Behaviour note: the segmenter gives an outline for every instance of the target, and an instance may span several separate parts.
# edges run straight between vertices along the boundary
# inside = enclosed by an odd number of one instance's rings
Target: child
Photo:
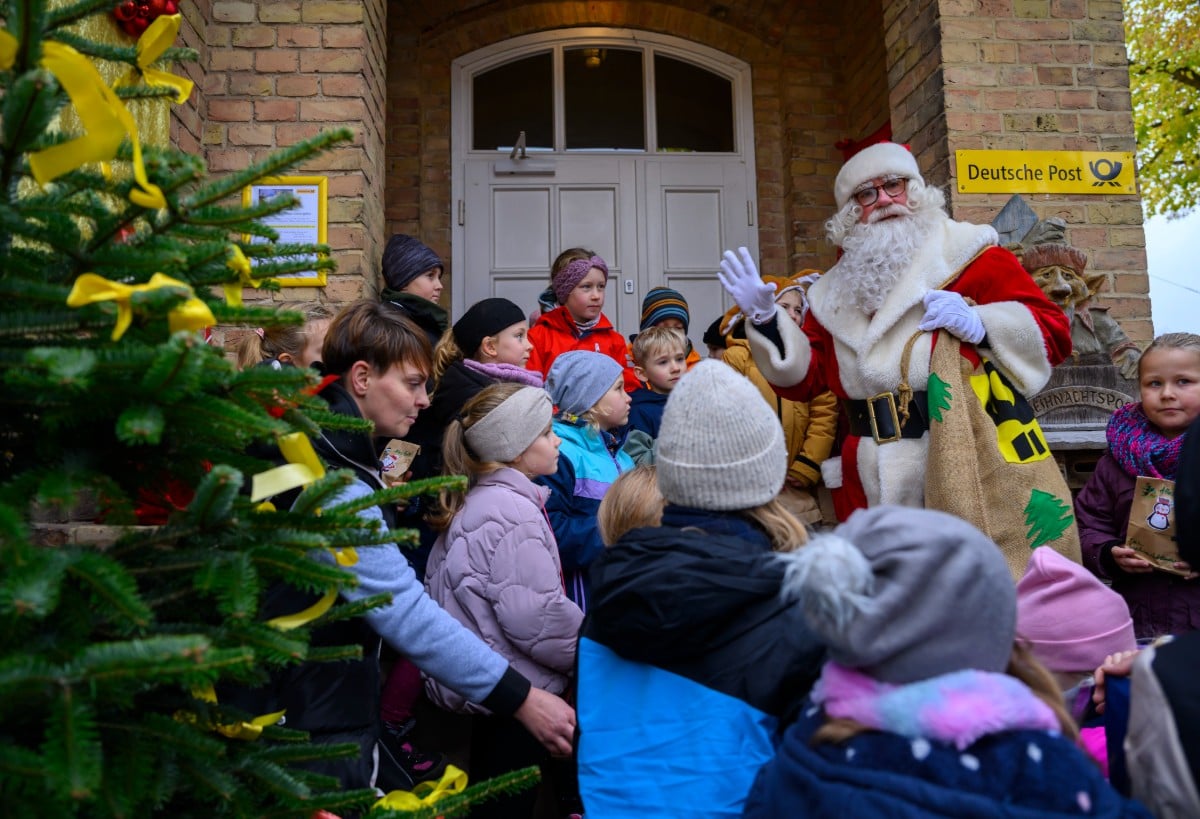
[[[711,323],[703,334],[703,341],[707,350],[707,357],[711,359],[722,360],[726,351],[727,344],[726,335],[722,330],[722,326],[725,320],[725,316],[720,316]]]
[[[632,529],[643,527],[658,527],[661,523],[664,501],[658,489],[656,471],[654,465],[638,465],[618,477],[609,488],[600,504],[597,515],[597,522],[603,544],[608,548]]]
[[[405,440],[421,447],[410,467],[411,480],[442,474],[442,440],[447,427],[470,399],[490,384],[507,381],[541,388],[541,376],[524,368],[531,348],[527,338],[527,324],[520,308],[504,298],[490,298],[473,305],[441,338],[434,352],[433,377],[434,389],[429,407],[421,411]],[[381,711],[385,726],[384,738],[396,759],[404,762],[417,778],[439,767],[431,755],[415,753],[408,738],[414,733],[416,704],[423,690],[419,674],[412,664],[402,660],[391,665],[381,699]],[[399,525],[419,531],[419,545],[404,552],[418,577],[425,577],[428,557],[438,532],[425,520],[429,508],[425,498],[413,498],[401,512]]]
[[[442,491],[435,526],[442,532],[431,552],[425,585],[431,597],[462,624],[478,635],[537,687],[561,696],[567,690],[582,613],[565,595],[557,547],[543,508],[548,491],[532,480],[556,472],[559,440],[552,430],[552,405],[544,389],[509,384],[488,386],[466,404],[461,416],[448,426],[443,449],[446,473],[468,476],[468,491]],[[549,753],[513,718],[488,714],[431,678],[426,685],[430,699],[448,710],[477,714],[472,725],[471,775],[475,782],[549,760]],[[530,816],[538,793],[534,790],[482,806],[490,816]],[[485,816],[478,807],[471,816]]]
[[[1134,487],[1138,476],[1174,479],[1188,425],[1200,415],[1200,336],[1189,333],[1171,333],[1157,337],[1143,353],[1138,366],[1141,402],[1127,404],[1112,415],[1106,432],[1110,450],[1098,461],[1096,469],[1076,498],[1075,509],[1085,565],[1124,597],[1132,614],[1137,638],[1148,638],[1200,629],[1200,586],[1187,563],[1175,564],[1187,577],[1156,570],[1125,544]]]
[[[686,300],[680,292],[670,288],[661,286],[652,288],[643,299],[639,333],[655,327],[666,327],[678,330],[683,334],[686,345],[686,368],[691,369],[701,358],[687,337],[690,321],[690,314]],[[631,337],[630,359],[632,359],[632,343],[637,339],[636,335]]]
[[[315,302],[288,302],[279,305],[279,310],[300,313],[304,316],[304,323],[300,325],[277,326],[257,329],[240,337],[237,346],[237,366],[242,369],[262,364],[278,369],[283,366],[310,367],[319,360],[322,343],[333,314],[326,306]]]
[[[772,756],[774,734],[816,677],[825,653],[795,610],[778,596],[784,570],[774,551],[799,547],[806,541],[805,529],[774,500],[786,476],[786,458],[780,426],[749,382],[717,361],[701,361],[671,394],[664,414],[656,466],[658,486],[665,501],[661,526],[626,530],[594,563],[592,604],[578,648],[579,778],[586,816],[643,816],[736,817],[758,767]]]
[[[391,304],[401,311],[427,334],[431,346],[436,344],[449,325],[447,313],[438,303],[443,288],[442,279],[444,267],[439,256],[430,248],[414,237],[396,233],[389,240],[382,256],[382,273],[385,285],[380,295],[380,300]]]
[[[1017,585],[1017,634],[1036,659],[1049,670],[1063,692],[1067,707],[1080,728],[1083,745],[1107,773],[1107,744],[1103,720],[1091,709],[1092,675],[1108,655],[1137,649],[1132,620],[1125,601],[1084,568],[1048,547],[1039,547],[1033,551],[1024,574]]]
[[[831,454],[837,426],[838,402],[832,392],[823,392],[807,403],[780,398],[759,370],[752,357],[740,311],[735,307],[726,317],[727,348],[721,360],[753,382],[763,398],[774,411],[784,429],[789,461],[788,477],[780,498],[794,515],[807,524],[820,523],[822,516],[815,494],[821,476],[821,465]],[[762,277],[776,289],[775,303],[783,307],[793,322],[800,326],[807,311],[805,288],[812,278],[806,271],[790,279]]]
[[[550,370],[546,389],[557,408],[553,429],[562,441],[557,473],[537,479],[552,490],[546,508],[560,550],[568,596],[586,613],[588,594],[588,567],[604,549],[596,523],[597,508],[606,490],[619,474],[633,467],[631,459],[621,451],[613,432],[626,424],[631,400],[623,388],[622,365],[599,352],[569,351],[559,356]]]
[[[687,340],[680,330],[661,325],[644,330],[635,337],[631,350],[635,373],[639,381],[647,384],[633,392],[629,420],[629,429],[644,432],[651,439],[657,439],[663,411],[668,396],[688,368],[687,357]]]
[[[1117,794],[1075,742],[1078,734],[1052,679],[1015,641],[1016,595],[1008,567],[998,546],[961,519],[936,511],[883,505],[858,511],[830,534],[816,536],[805,548],[781,557],[788,564],[783,595],[797,599],[810,627],[828,644],[830,658],[811,694],[811,704],[785,733],[777,755],[760,772],[745,806],[747,819],[794,816],[798,804],[811,816],[898,817],[952,816],[973,817],[1034,816],[1149,817],[1144,809]]]
[[[604,260],[588,249],[572,248],[559,253],[552,267],[552,288],[559,306],[540,316],[530,329],[529,336],[533,349],[526,367],[547,376],[556,358],[562,353],[573,350],[586,350],[607,355],[621,366],[624,388],[629,393],[641,386],[627,363],[627,352],[624,340],[603,313],[608,275],[608,267]]]

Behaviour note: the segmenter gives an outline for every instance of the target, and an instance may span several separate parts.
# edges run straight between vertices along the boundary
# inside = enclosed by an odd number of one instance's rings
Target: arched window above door
[[[471,76],[471,147],[473,151],[510,150],[521,130],[525,132],[527,150],[571,152],[732,153],[738,150],[733,77],[672,54],[655,45],[598,41],[558,45],[481,69]]]

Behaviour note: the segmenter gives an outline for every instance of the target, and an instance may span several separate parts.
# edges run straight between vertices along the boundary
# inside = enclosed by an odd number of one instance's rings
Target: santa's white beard
[[[848,290],[850,299],[869,315],[877,311],[898,279],[909,267],[915,255],[931,232],[935,224],[946,217],[941,208],[931,208],[914,211],[904,205],[892,204],[871,213],[869,223],[855,225],[847,234],[842,243],[844,254],[838,263],[840,288]]]

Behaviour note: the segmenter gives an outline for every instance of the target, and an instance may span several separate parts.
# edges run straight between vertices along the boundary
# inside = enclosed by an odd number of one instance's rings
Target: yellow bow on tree
[[[230,258],[225,265],[238,274],[238,281],[225,283],[223,287],[227,304],[233,307],[239,307],[243,304],[242,293],[242,288],[247,286],[257,288],[262,280],[251,277],[252,265],[238,245],[230,245]]]
[[[159,16],[139,37],[136,48],[137,53],[136,64],[116,86],[135,84],[140,76],[145,84],[154,87],[168,87],[175,91],[174,101],[180,105],[187,101],[194,85],[192,81],[163,70],[152,68],[152,64],[159,60],[177,38],[181,22],[181,14]]]
[[[171,278],[161,273],[155,273],[147,284],[129,285],[108,280],[94,273],[85,273],[78,277],[67,299],[67,306],[76,307],[106,301],[116,301],[118,313],[112,336],[113,341],[119,340],[131,324],[133,315],[132,298],[135,293],[152,291],[166,287],[181,288],[188,294],[189,299],[168,312],[168,324],[172,333],[182,330],[195,331],[216,324],[215,317],[206,303],[194,296],[194,292],[188,284]]]

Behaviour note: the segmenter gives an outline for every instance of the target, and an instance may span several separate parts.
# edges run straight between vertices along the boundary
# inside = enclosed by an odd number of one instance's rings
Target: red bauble
[[[166,0],[165,5],[165,13],[168,15],[173,15],[178,13],[178,6],[175,0]]]
[[[179,12],[179,0],[122,0],[113,7],[111,14],[121,29],[127,34],[134,37],[138,37],[162,14],[172,15]]]
[[[166,4],[165,0],[148,0],[147,4],[150,11],[151,19],[155,19],[164,13]]]
[[[114,8],[112,13],[119,23],[123,23],[133,18],[136,13],[136,4],[131,0],[125,0]]]

